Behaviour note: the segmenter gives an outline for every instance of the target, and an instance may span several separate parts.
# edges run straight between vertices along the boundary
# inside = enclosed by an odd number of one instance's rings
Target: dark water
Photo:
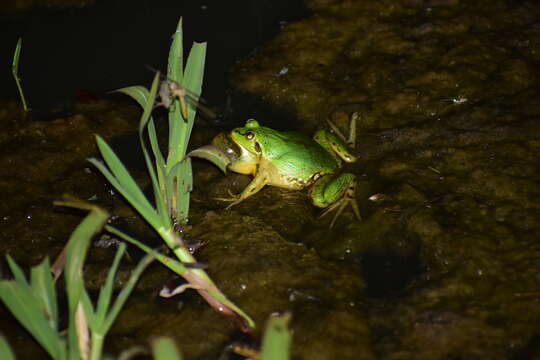
[[[203,95],[212,105],[220,105],[224,102],[229,68],[235,61],[251,52],[279,31],[281,23],[305,14],[301,1],[177,1],[165,0],[153,1],[141,0],[135,1],[116,0],[112,1],[99,1],[93,6],[78,9],[60,10],[41,10],[21,15],[5,15],[0,18],[0,41],[3,45],[0,50],[0,96],[16,96],[16,89],[10,73],[12,56],[18,37],[24,38],[19,71],[28,100],[35,110],[69,107],[77,96],[82,97],[90,92],[99,96],[110,90],[134,84],[145,84],[150,82],[153,74],[144,67],[149,66],[165,70],[171,36],[180,17],[184,17],[184,39],[186,55],[189,43],[208,41],[207,62]]]

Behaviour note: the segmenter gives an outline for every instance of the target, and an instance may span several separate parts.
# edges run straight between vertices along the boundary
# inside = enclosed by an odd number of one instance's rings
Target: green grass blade
[[[21,54],[22,44],[22,38],[19,38],[15,49],[12,64],[12,70],[14,77],[17,76],[19,66],[20,52]]]
[[[151,147],[154,157],[156,160],[156,164],[157,168],[158,178],[165,176],[165,160],[162,153],[160,149],[155,126],[155,123],[152,118],[148,123],[148,136],[150,141]],[[160,184],[163,184],[162,180],[160,180]]]
[[[144,142],[144,128],[148,126],[152,152],[156,160],[157,170],[157,183],[160,191],[155,192],[156,198],[156,203],[158,206],[158,213],[162,214],[162,210],[167,208],[164,205],[161,210],[159,204],[163,203],[163,199],[165,170],[164,167],[164,160],[158,145],[154,122],[150,115],[152,111],[156,96],[159,82],[159,73],[156,73],[153,80],[152,87],[150,91],[146,88],[142,86],[132,86],[115,90],[128,95],[135,99],[143,109],[143,113],[141,117],[139,128],[139,133],[141,137],[141,145],[145,154],[145,158],[151,177],[155,174],[153,167],[154,166],[146,152],[147,152]],[[161,219],[165,219],[163,215]]]
[[[181,160],[183,156],[181,156],[179,144],[185,142],[185,121],[182,117],[178,100],[174,100],[169,108],[169,147],[167,161],[167,167],[170,168],[175,163]],[[180,18],[176,31],[173,35],[173,39],[169,53],[167,73],[168,81],[173,81],[183,86],[184,76],[183,43],[182,22],[182,18]]]
[[[153,256],[155,258],[161,263],[177,274],[181,275],[188,270],[182,263],[172,258],[166,256],[156,251],[150,247],[117,229],[109,225],[106,225],[105,228],[107,231],[119,237],[137,247],[146,253]]]
[[[11,257],[9,254],[6,256],[9,267],[13,275],[15,280],[19,283],[28,285],[28,282],[22,270],[17,264]]]
[[[206,43],[194,43],[188,57],[184,74],[184,80],[182,85],[190,91],[194,97],[192,100],[196,102],[201,93],[204,73],[206,50]],[[178,144],[181,145],[180,153],[182,157],[185,155],[187,147],[187,140],[189,140],[193,126],[196,113],[196,106],[190,103],[188,106],[188,120],[186,125],[185,140],[183,144]]]
[[[19,62],[22,45],[22,38],[19,38],[15,49],[13,58],[12,67],[12,75],[16,83],[23,107],[24,111],[28,113],[28,107],[24,93],[22,88],[21,81],[20,77],[18,76]]]
[[[43,262],[37,266],[33,267],[31,270],[31,286],[37,298],[40,299],[41,304],[46,317],[48,319],[50,328],[57,332],[58,328],[58,311],[56,293],[54,282],[50,268],[50,263],[48,258],[45,258]]]
[[[290,313],[286,313],[282,315],[272,315],[269,320],[263,338],[261,353],[261,360],[288,360],[290,357],[291,335],[288,329],[288,324],[290,320]]]
[[[183,119],[178,105],[170,109],[169,116],[169,156],[167,160],[168,167],[184,158],[194,121],[196,112],[196,108],[191,101],[188,104],[188,119]],[[206,44],[194,43],[189,55],[184,74],[183,82],[179,83],[193,94],[192,99],[196,102],[201,92],[203,79],[205,60]],[[173,66],[169,62],[169,68]]]
[[[68,300],[69,316],[68,336],[70,355],[70,359],[79,356],[79,350],[77,333],[76,328],[75,315],[77,307],[82,298],[87,296],[83,278],[83,266],[90,242],[92,237],[99,233],[110,215],[101,208],[94,206],[90,212],[77,227],[71,235],[66,248],[66,260],[64,273]]]
[[[129,174],[121,162],[111,150],[112,155],[109,154],[117,165],[125,170],[128,178],[124,178],[122,183],[102,162],[93,158],[89,160],[105,177],[117,191],[121,193],[136,210],[156,229],[162,227],[163,225],[160,218],[155,210],[151,205],[131,176]],[[124,186],[124,181],[128,181],[131,185],[131,189],[136,192],[133,194],[129,189]],[[107,144],[102,139],[98,137],[101,141],[104,148],[109,148]]]
[[[223,173],[227,173],[227,168],[231,161],[227,155],[225,151],[214,145],[205,145],[189,152],[186,157],[195,157],[199,158],[204,159],[211,162],[219,168]]]
[[[184,65],[183,54],[183,32],[182,28],[183,22],[181,17],[180,19],[175,32],[173,35],[173,39],[169,53],[167,75],[168,81],[173,81],[179,84],[183,84],[183,69]],[[180,139],[184,134],[179,127],[183,121],[179,105],[177,100],[174,100],[169,108],[169,155],[167,162],[168,167],[179,160],[175,157],[171,159],[171,150],[174,154],[177,150],[171,149],[171,144],[178,144]]]
[[[101,287],[96,307],[96,313],[95,326],[96,328],[101,327],[105,320],[112,296],[113,289],[115,277],[122,257],[124,254],[127,246],[123,243],[121,243],[116,252],[114,260],[112,265],[108,273],[107,278],[103,286]]]
[[[152,208],[152,206],[135,181],[131,176],[121,161],[107,143],[98,135],[96,135],[96,141],[101,154],[110,171],[117,180],[121,187],[125,189],[129,197],[125,197],[130,201],[133,200],[145,207]]]
[[[166,170],[165,161],[163,156],[159,147],[155,125],[153,119],[150,119],[148,123],[148,135],[156,164],[156,170],[160,193],[163,195],[164,201],[168,198],[168,194],[166,184]],[[165,207],[168,207],[167,203]]]
[[[167,78],[180,84],[183,82],[183,32],[182,28],[183,22],[181,17],[178,23],[176,31],[173,35],[173,39],[169,53],[168,61]]]
[[[174,342],[171,338],[163,337],[158,337],[152,341],[152,352],[154,360],[182,360],[182,357],[179,351]]]
[[[200,269],[189,269],[184,266],[183,263],[159,253],[137,240],[109,225],[105,225],[105,229],[109,232],[138,247],[147,253],[152,255],[161,263],[177,274],[184,276],[186,272],[191,271],[197,274],[199,281],[196,282],[200,285],[204,283],[207,288],[208,294],[218,302],[231,309],[243,319],[248,328],[254,329],[256,325],[254,321],[244,312],[223,295],[204,271]],[[192,262],[196,261],[191,254],[181,247],[175,246],[174,240],[166,241],[172,237],[160,234],[167,244],[173,251],[178,258],[186,262]],[[172,229],[168,231],[172,234]]]
[[[93,331],[93,330],[97,328],[99,324],[98,323],[96,311],[94,309],[94,305],[87,292],[85,291],[81,293],[80,302],[82,304],[85,315],[87,319],[89,328]]]
[[[0,281],[0,298],[7,308],[17,319],[32,335],[36,340],[49,354],[54,359],[59,359],[61,352],[60,347],[62,343],[57,332],[51,328],[48,320],[43,311],[40,299],[38,299],[29,285],[25,283],[21,283],[14,281]]]
[[[152,255],[146,255],[137,265],[135,269],[131,273],[130,277],[118,295],[115,301],[104,322],[100,332],[104,336],[109,330],[117,316],[127,300],[138,280],[147,266],[155,259]]]
[[[154,122],[150,115],[155,101],[157,86],[159,82],[159,73],[157,73],[154,78],[153,86],[156,83],[156,91],[150,91],[146,88],[142,86],[132,86],[115,90],[118,92],[124,93],[135,99],[144,110],[142,115],[139,129],[141,137],[141,145],[146,153],[146,146],[144,145],[143,134],[143,130],[145,126],[148,126],[152,152],[156,160],[157,172],[157,179],[160,191],[154,193],[157,195],[163,195],[164,189],[164,179],[165,175],[164,160],[158,145]],[[145,158],[150,172],[153,172],[153,165],[145,153]],[[155,199],[157,204],[159,204],[164,200],[160,200],[159,196]],[[159,206],[158,207],[158,213],[161,213]]]
[[[14,354],[9,344],[5,338],[4,336],[0,335],[0,358],[4,360],[14,360],[16,359]]]
[[[148,94],[148,98],[146,102],[143,107],[143,113],[141,116],[139,124],[139,134],[143,133],[146,126],[151,117],[151,114],[153,110],[153,105],[155,101],[157,93],[159,82],[160,73],[158,71],[154,76],[149,93]]]
[[[139,136],[141,145],[152,184],[154,193],[158,216],[159,216],[162,226],[167,228],[171,226],[171,221],[168,209],[164,196],[166,195],[161,192],[162,184],[159,183],[153,163],[149,155],[145,142],[144,135],[144,131],[151,118],[151,114],[159,83],[159,73],[156,73],[153,80],[149,95],[149,100],[144,108],[143,114],[142,114],[139,127]],[[157,142],[157,137],[152,140]]]
[[[147,103],[148,103],[149,95],[149,91],[146,87],[137,85],[136,86],[132,86],[121,88],[113,91],[115,92],[119,92],[127,95],[131,97],[138,102],[140,106],[144,109]]]
[[[175,173],[177,186],[176,191],[177,196],[176,211],[177,217],[179,221],[185,221],[188,217],[189,211],[190,197],[190,193],[192,190],[193,185],[192,182],[192,175],[191,160],[189,157],[181,161],[179,166]]]

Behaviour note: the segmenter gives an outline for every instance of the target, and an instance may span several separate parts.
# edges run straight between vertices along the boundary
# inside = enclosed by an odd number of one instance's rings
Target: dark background
[[[306,15],[301,0],[288,1],[274,0],[197,1],[159,0],[99,0],[95,5],[73,9],[40,9],[27,13],[4,15],[0,16],[0,97],[17,97],[16,87],[11,75],[11,63],[18,36],[23,38],[19,72],[27,98],[33,110],[56,109],[69,109],[78,96],[89,93],[104,96],[107,91],[135,84],[149,84],[153,75],[145,66],[165,70],[172,35],[181,15],[183,19],[185,57],[193,41],[208,41],[205,80],[202,96],[212,105],[221,106],[225,102],[229,68],[239,59],[247,55],[276,34],[285,22]]]

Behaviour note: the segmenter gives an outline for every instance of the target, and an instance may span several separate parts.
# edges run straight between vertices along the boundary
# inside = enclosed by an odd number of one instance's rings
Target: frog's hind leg
[[[324,216],[336,209],[336,212],[330,224],[331,229],[336,221],[348,204],[350,204],[358,220],[361,220],[361,216],[355,196],[356,188],[356,176],[349,173],[345,173],[338,176],[339,177],[326,176],[322,178],[312,187],[311,194],[313,204],[318,207],[325,208],[320,217]]]

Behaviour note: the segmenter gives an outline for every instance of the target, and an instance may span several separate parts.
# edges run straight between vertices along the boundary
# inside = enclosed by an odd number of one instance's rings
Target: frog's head
[[[231,131],[229,138],[238,148],[239,152],[229,165],[228,168],[232,171],[243,174],[255,174],[257,170],[257,166],[261,157],[261,147],[258,141],[260,136],[260,130],[263,129],[256,120],[251,119],[246,122],[245,127],[236,128]]]
[[[258,139],[260,126],[258,122],[253,119],[251,119],[246,122],[245,126],[233,129],[230,134],[230,137],[233,142],[237,144],[242,152],[246,151],[252,154],[260,155],[262,151],[260,139]]]

